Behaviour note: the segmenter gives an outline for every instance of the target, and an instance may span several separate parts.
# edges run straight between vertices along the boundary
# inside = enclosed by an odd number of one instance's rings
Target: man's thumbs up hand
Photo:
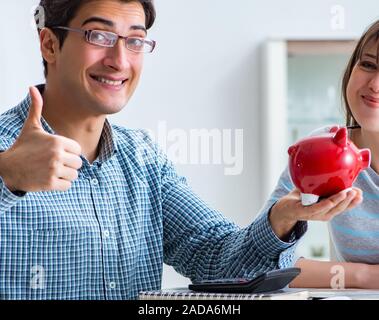
[[[44,131],[41,123],[41,119],[43,107],[43,99],[37,88],[33,87],[30,90],[31,103],[28,116],[25,122],[20,134],[12,146],[7,150],[0,154],[0,175],[3,179],[7,187],[12,191],[18,190],[27,192],[50,191],[65,191],[70,188],[73,180],[77,179],[78,175],[78,171],[82,165],[81,154],[81,147],[76,141],[60,136],[50,134]]]

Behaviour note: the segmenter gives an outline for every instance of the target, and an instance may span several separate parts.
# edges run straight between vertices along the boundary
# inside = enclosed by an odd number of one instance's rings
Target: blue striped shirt
[[[185,179],[177,174],[173,165],[143,130],[133,130],[112,125],[106,120],[101,138],[99,157],[91,164],[82,156],[83,165],[70,190],[66,192],[39,192],[16,195],[9,191],[0,176],[0,299],[135,299],[140,291],[156,290],[160,288],[164,262],[173,266],[177,271],[193,280],[212,279],[223,277],[251,277],[259,272],[292,265],[296,240],[304,233],[306,224],[299,224],[294,230],[288,243],[277,238],[271,228],[266,214],[262,214],[249,226],[242,229],[226,219],[218,212],[208,207],[187,185]],[[31,100],[29,95],[19,105],[0,116],[0,150],[7,150],[15,141],[27,116]],[[55,134],[45,120],[41,119],[43,127],[48,133]]]

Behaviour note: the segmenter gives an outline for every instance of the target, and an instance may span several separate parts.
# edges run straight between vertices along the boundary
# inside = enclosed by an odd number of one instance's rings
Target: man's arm
[[[184,178],[179,176],[176,172],[173,165],[161,151],[157,148],[159,168],[161,179],[162,206],[164,234],[164,255],[165,263],[173,266],[177,271],[193,280],[210,279],[229,277],[252,277],[258,273],[293,265],[294,245],[296,241],[306,231],[306,222],[300,222],[296,224],[287,241],[282,241],[275,233],[272,228],[267,211],[262,213],[251,225],[246,228],[242,229],[226,219],[220,212],[212,209],[189,188]]]
[[[347,288],[379,289],[379,266],[359,263],[328,261],[322,261],[310,260],[301,258],[296,262],[295,266],[301,268],[301,273],[291,282],[290,287],[307,288],[341,288],[335,286],[340,286],[342,285]]]
[[[253,277],[258,273],[293,265],[295,236],[290,242],[285,242],[279,239],[272,230],[267,214],[260,215],[248,228],[241,229],[229,221],[218,212],[211,209],[184,184],[180,183],[173,186],[165,197],[162,207],[164,216],[164,255],[166,263],[173,266],[180,273],[194,281],[205,279]],[[300,235],[306,230],[301,230]]]

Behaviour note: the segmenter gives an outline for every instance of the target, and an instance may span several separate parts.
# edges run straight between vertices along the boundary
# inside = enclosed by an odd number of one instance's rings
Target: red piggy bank
[[[348,137],[347,128],[332,127],[329,132],[316,136],[312,136],[301,140],[288,149],[289,159],[289,170],[291,178],[294,184],[301,192],[301,196],[302,204],[306,206],[316,203],[320,197],[327,197],[352,187],[353,182],[361,171],[369,167],[371,158],[370,149],[363,149],[359,150]]]

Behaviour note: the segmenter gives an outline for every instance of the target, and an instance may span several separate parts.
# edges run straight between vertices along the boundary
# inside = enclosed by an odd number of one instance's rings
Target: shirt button
[[[103,233],[104,238],[109,238],[110,234],[109,230],[105,230]]]
[[[109,283],[109,288],[111,289],[115,289],[116,287],[116,283],[112,281],[112,282]]]
[[[91,180],[92,185],[96,186],[96,184],[97,186],[99,182],[98,181],[98,180],[95,178]]]

